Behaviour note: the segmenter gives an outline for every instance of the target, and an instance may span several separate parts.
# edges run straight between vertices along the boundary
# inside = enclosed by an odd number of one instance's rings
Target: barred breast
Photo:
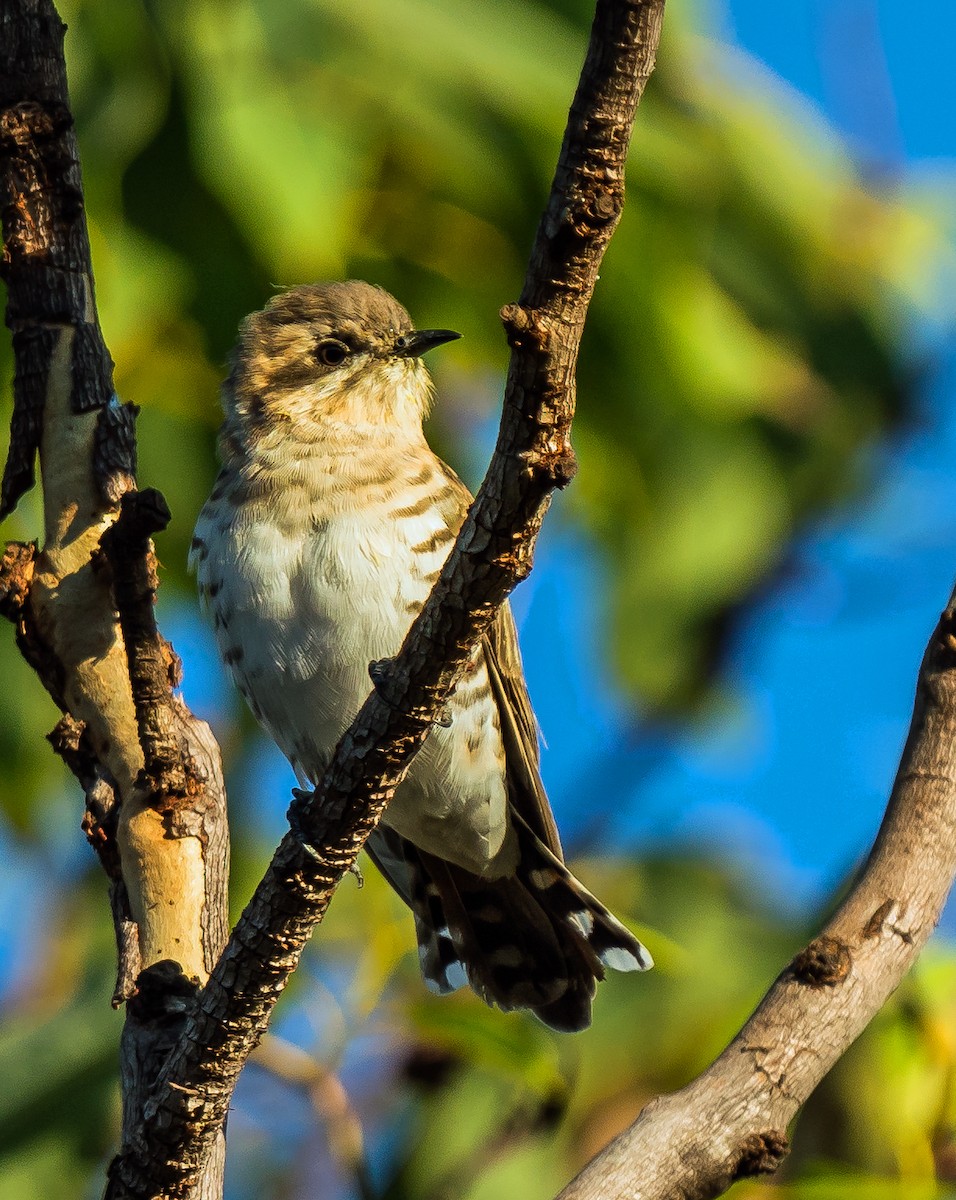
[[[225,469],[197,524],[192,553],[201,595],[211,614],[221,654],[253,712],[286,754],[303,784],[316,783],[340,737],[370,692],[369,663],[395,654],[446,560],[469,499],[467,491],[423,442],[385,455],[345,454],[341,447],[313,447],[291,467],[271,472],[259,465],[251,476]],[[508,821],[504,752],[498,714],[484,660],[479,651],[448,706],[451,726],[434,730],[389,805],[384,822],[418,847],[492,879],[515,869],[517,843]]]

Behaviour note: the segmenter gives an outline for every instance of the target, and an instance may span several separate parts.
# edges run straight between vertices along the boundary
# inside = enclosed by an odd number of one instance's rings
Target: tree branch
[[[149,530],[114,558],[120,569],[116,598],[131,638],[125,642],[115,614],[113,580],[98,547],[117,519],[120,499],[135,489],[135,407],[120,404],[114,393],[111,362],[97,319],[82,187],[63,57],[64,28],[51,0],[8,0],[0,6],[0,213],[3,225],[2,277],[7,289],[6,321],[13,333],[15,369],[11,441],[0,492],[0,516],[9,513],[32,483],[35,455],[40,454],[45,522],[43,550],[10,546],[0,569],[0,600],[16,626],[19,647],[65,715],[50,740],[80,780],[87,797],[86,829],[109,876],[120,959],[116,999],[127,999],[140,964],[155,973],[137,982],[152,998],[128,1010],[124,1038],[124,1120],[138,1114],[185,1013],[184,997],[206,978],[226,939],[228,851],[225,798],[218,748],[209,730],[172,694],[169,668],[158,681],[152,667],[166,652],[151,617],[155,579]],[[221,1175],[210,1169],[199,1186],[205,1196],[221,1195]]]
[[[158,1085],[145,1122],[127,1142],[111,1168],[110,1198],[185,1197],[225,1116],[238,1074],[260,1036],[314,926],[323,916],[337,884],[354,861],[502,600],[530,570],[535,539],[553,489],[569,482],[575,468],[569,437],[574,404],[574,369],[584,321],[600,262],[622,208],[625,157],[635,110],[653,66],[663,14],[663,0],[598,0],[586,62],[572,108],[549,202],[539,227],[521,300],[501,311],[512,353],[500,434],[488,473],[432,595],[412,627],[397,658],[376,676],[375,688],[341,742],[310,805],[299,815],[304,835],[322,852],[313,859],[291,834],[285,837],[206,986]]]
[[[919,674],[912,723],[883,823],[869,858],[848,897],[817,938],[793,959],[732,1043],[709,1068],[683,1090],[651,1101],[632,1126],[600,1153],[559,1196],[561,1200],[699,1200],[720,1195],[742,1176],[774,1172],[788,1149],[786,1129],[815,1088],[897,988],[936,925],[956,873],[956,591],[929,641]]]

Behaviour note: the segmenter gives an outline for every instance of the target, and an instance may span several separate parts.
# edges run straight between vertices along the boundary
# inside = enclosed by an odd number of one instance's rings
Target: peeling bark
[[[228,840],[219,752],[211,733],[172,694],[169,671],[163,683],[174,752],[164,781],[178,769],[189,780],[173,821],[167,801],[176,790],[145,781],[145,768],[156,760],[131,681],[142,677],[146,643],[125,643],[117,616],[111,573],[104,566],[99,546],[118,516],[119,501],[135,489],[135,407],[120,404],[114,394],[111,361],[98,324],[80,173],[63,60],[64,28],[50,0],[11,0],[0,7],[0,215],[3,227],[2,277],[7,289],[6,321],[13,333],[15,368],[11,440],[0,492],[0,516],[9,513],[33,482],[35,458],[39,452],[45,517],[43,547],[8,546],[0,572],[0,608],[16,625],[18,645],[65,716],[50,739],[80,782],[86,796],[85,830],[108,875],[119,955],[114,1004],[136,995],[140,967],[174,960],[172,977],[205,980],[225,941]],[[128,1013],[124,1041],[124,1114],[139,1114],[171,1041],[168,1029],[140,1019],[135,1004]],[[210,1200],[221,1193],[221,1146],[203,1172],[200,1189]],[[147,537],[136,546],[142,571],[149,572],[152,552]]]

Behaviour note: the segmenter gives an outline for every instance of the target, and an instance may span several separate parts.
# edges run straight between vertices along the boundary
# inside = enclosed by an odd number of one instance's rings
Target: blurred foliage
[[[63,0],[72,91],[84,168],[100,309],[122,397],[139,403],[141,480],[164,490],[176,519],[160,542],[166,602],[194,603],[183,565],[194,519],[213,479],[218,380],[239,319],[279,287],[317,278],[364,277],[393,290],[421,324],[459,328],[467,337],[434,361],[441,399],[432,435],[472,480],[482,465],[462,457],[488,437],[507,354],[495,312],[517,296],[580,63],[590,14],[584,0],[111,0]],[[869,189],[826,131],[727,50],[693,34],[693,12],[670,0],[662,51],[634,132],[625,216],[604,265],[581,353],[576,441],[583,469],[557,510],[587,531],[606,579],[608,657],[620,685],[644,713],[683,714],[706,698],[733,614],[778,569],[793,534],[811,518],[861,492],[867,450],[911,413],[916,364],[905,337],[914,317],[932,312],[934,275],[950,251],[911,199]],[[621,914],[651,913],[658,969],[647,978],[615,977],[602,987],[591,1032],[562,1041],[525,1018],[491,1013],[467,994],[436,1002],[422,992],[407,914],[371,870],[360,899],[347,881],[294,987],[284,1031],[341,1074],[365,1123],[375,1188],[393,1200],[548,1196],[657,1091],[679,1087],[717,1053],[803,936],[730,883],[727,871],[690,861],[589,869],[585,876]],[[30,973],[7,1001],[0,1065],[9,1084],[0,1140],[0,1200],[95,1195],[116,1122],[105,883],[66,871],[45,897],[50,915]],[[956,1175],[954,1052],[956,965],[930,957],[806,1108],[794,1156],[779,1182],[740,1184],[739,1197],[936,1197]],[[40,739],[56,715],[7,637],[0,646],[1,803],[11,839],[43,857],[77,841],[75,793]],[[231,1196],[331,1196],[350,1190],[299,1088],[257,1075],[243,1087],[231,1125]],[[246,894],[266,852],[240,805],[234,844],[237,894]],[[5,526],[6,537],[33,538],[42,525],[35,494]],[[227,757],[244,764],[242,717],[224,715]],[[1,417],[9,413],[10,348],[0,341]]]
[[[31,977],[7,996],[0,1038],[0,1071],[5,1082],[0,1102],[0,1200],[42,1200],[83,1196],[102,1173],[115,1145],[119,1121],[118,1042],[122,1019],[109,1005],[115,970],[115,949],[104,878],[95,876],[46,893],[50,916],[35,954]]]

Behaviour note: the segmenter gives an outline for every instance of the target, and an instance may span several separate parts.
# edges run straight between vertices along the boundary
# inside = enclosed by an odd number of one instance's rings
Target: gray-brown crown
[[[397,337],[413,328],[410,316],[402,305],[383,289],[362,281],[356,280],[299,286],[272,298],[261,312],[252,314],[244,324],[244,332],[254,338],[268,338],[272,332],[285,326],[299,324],[310,326],[316,337],[337,336],[347,340],[357,349],[377,350],[391,347]]]
[[[342,343],[356,354],[384,355],[392,351],[399,336],[414,329],[406,309],[383,289],[359,280],[299,286],[272,298],[263,310],[251,314],[242,323],[239,342],[232,356],[230,383],[241,401],[243,393],[283,392],[304,386],[328,370],[321,357],[321,347],[330,341]]]
[[[415,330],[407,311],[384,290],[359,280],[300,286],[273,298],[262,311],[252,314],[242,323],[239,342],[232,356],[232,371],[222,390],[228,428],[235,417],[239,422],[236,429],[251,434],[297,417],[307,422],[327,418],[361,423],[381,421],[419,427],[431,392],[428,372],[416,362],[427,351],[461,335],[446,329]]]

